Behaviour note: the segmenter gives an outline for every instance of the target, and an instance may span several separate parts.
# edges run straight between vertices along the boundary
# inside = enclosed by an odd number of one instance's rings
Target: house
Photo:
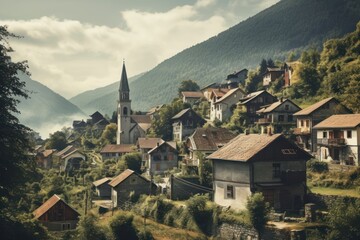
[[[219,84],[215,83],[210,83],[212,84],[209,84],[200,89],[201,93],[202,92],[204,97],[209,101],[211,100],[211,94],[213,90],[219,87]]]
[[[316,152],[317,148],[316,144],[317,140],[317,135],[316,130],[312,128],[314,126],[332,115],[337,114],[350,114],[353,112],[343,105],[334,97],[330,97],[322,100],[294,114],[297,122],[297,128],[294,129],[294,133],[297,137],[296,141],[299,146],[307,150],[312,152]]]
[[[249,121],[249,124],[254,124],[260,118],[259,115],[257,115],[256,111],[260,110],[263,106],[272,104],[273,103],[277,101],[277,98],[265,90],[254,92],[253,92],[246,95],[246,96],[239,100],[237,104],[237,106],[244,110]]]
[[[94,112],[94,113],[90,115],[91,119],[91,125],[93,125],[106,118],[104,118],[104,116],[99,112],[98,111]]]
[[[325,161],[333,160],[342,164],[359,166],[360,152],[360,114],[344,114],[340,115],[333,115],[313,127],[317,132],[317,143],[318,149],[317,154],[320,158],[320,160]]]
[[[108,178],[107,177],[100,179],[92,183],[95,188],[96,195],[99,197],[104,198],[110,198],[111,196],[111,187],[108,183],[112,180],[112,178]]]
[[[261,128],[261,133],[266,133],[269,131],[272,133],[276,133],[289,132],[292,127],[293,129],[296,125],[296,122],[293,116],[294,113],[299,111],[302,109],[289,99],[285,99],[281,98],[280,100],[269,105],[267,105],[255,112],[262,118],[258,119],[257,123]]]
[[[139,137],[145,137],[148,130],[151,126],[151,115],[131,115],[131,107],[130,90],[126,70],[125,63],[123,63],[122,72],[119,87],[119,98],[117,104],[117,144],[135,144]]]
[[[38,208],[33,212],[34,217],[42,223],[48,230],[53,231],[59,231],[66,230],[75,229],[79,220],[80,215],[75,209],[70,206],[63,200],[55,194]]]
[[[151,108],[146,114],[146,115],[150,116],[151,121],[152,120],[157,117],[159,112],[159,111],[166,105],[162,104]]]
[[[186,144],[187,148],[189,152],[189,157],[182,160],[184,164],[191,166],[199,166],[199,154],[205,157],[216,151],[227,143],[236,136],[236,135],[227,129],[221,128],[209,127],[207,128],[197,128],[193,134],[187,139]]]
[[[70,171],[75,170],[76,170],[80,168],[81,161],[85,161],[86,160],[86,156],[78,150],[78,149],[71,145],[67,146],[67,147],[55,154],[60,160],[60,171],[72,172]]]
[[[204,96],[202,92],[198,91],[185,91],[181,92],[181,95],[183,103],[189,103],[192,107],[196,102],[200,102],[201,100]]]
[[[156,185],[149,180],[137,173],[129,169],[127,169],[119,175],[109,182],[111,189],[111,199],[113,203],[113,207],[120,207],[130,199],[130,195],[139,196],[143,194],[147,194],[148,195],[156,193]]]
[[[237,72],[232,73],[234,74],[229,74],[226,79],[227,83],[230,87],[231,88],[236,88],[240,85],[238,84],[244,84],[246,79],[247,79],[248,70],[247,69],[243,69]]]
[[[142,156],[142,168],[147,168],[149,165],[149,156],[148,151],[149,151],[154,148],[159,144],[163,143],[165,141],[160,138],[138,138],[138,140],[136,144],[138,151],[140,151],[140,152]]]
[[[72,125],[74,130],[77,131],[79,131],[85,129],[87,125],[87,123],[83,120],[79,121],[81,120],[74,120]]]
[[[107,146],[106,144],[100,152],[100,156],[101,155],[103,161],[107,159],[114,158],[118,158],[125,154],[130,153],[135,151],[135,145],[131,144],[108,144]]]
[[[229,90],[219,98],[218,98],[220,91],[213,90],[213,94],[214,93],[210,106],[210,120],[213,121],[217,120],[221,122],[226,121],[231,117],[233,111],[236,107],[236,105],[240,99],[242,99],[245,95],[244,91],[239,88],[235,88]]]
[[[233,139],[227,144],[207,157],[213,161],[213,179],[214,201],[221,206],[230,207],[236,209],[245,209],[246,205],[247,199],[252,193],[259,192],[263,194],[266,201],[277,211],[294,210],[298,210],[304,207],[304,199],[307,190],[306,183],[306,162],[312,156],[300,148],[281,134],[242,134]]]
[[[184,141],[186,137],[192,134],[197,127],[199,127],[203,126],[206,122],[203,118],[198,115],[193,109],[189,108],[188,108],[181,111],[173,117],[172,116],[173,136],[173,140],[176,142],[180,142]]]
[[[148,152],[149,156],[149,165],[147,171],[149,175],[151,175],[164,174],[166,170],[167,171],[171,170],[174,168],[178,167],[178,152],[176,148],[176,144],[173,142],[161,142],[163,143],[159,144]]]
[[[280,68],[267,68],[264,74],[263,75],[263,86],[267,86],[271,84],[270,83],[274,81],[280,77],[283,76],[284,72],[284,69]]]
[[[48,169],[52,167],[53,154],[56,153],[57,150],[55,149],[47,149],[37,153],[36,155],[36,159],[37,165],[38,167]]]

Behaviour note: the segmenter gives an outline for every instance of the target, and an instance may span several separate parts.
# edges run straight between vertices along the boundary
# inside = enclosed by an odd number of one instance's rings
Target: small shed
[[[70,206],[56,194],[54,195],[33,212],[34,218],[38,220],[50,231],[61,231],[66,230],[75,229],[79,220],[80,215],[75,209]]]
[[[113,179],[109,178],[105,177],[106,178],[103,178],[93,182],[93,186],[95,187],[95,191],[97,196],[103,198],[110,198],[111,196],[111,187],[108,183]]]

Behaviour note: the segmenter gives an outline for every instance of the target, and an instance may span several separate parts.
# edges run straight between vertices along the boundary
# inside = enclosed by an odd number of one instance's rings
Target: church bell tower
[[[131,108],[130,91],[128,83],[127,75],[125,66],[125,62],[123,62],[122,74],[121,76],[119,90],[119,97],[117,111],[117,144],[129,144],[130,142],[130,137],[131,119],[130,114],[131,116]]]

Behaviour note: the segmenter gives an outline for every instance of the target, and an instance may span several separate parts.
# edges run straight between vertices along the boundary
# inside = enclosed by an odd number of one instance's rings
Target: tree
[[[106,143],[112,144],[116,143],[117,125],[114,123],[110,123],[112,124],[107,125],[104,130],[101,137],[103,141],[108,142]]]
[[[67,142],[65,133],[61,131],[56,131],[55,133],[51,134],[50,133],[50,137],[47,143],[46,144],[46,148],[49,149],[55,149],[59,150],[59,151],[63,149],[67,146]]]
[[[359,74],[352,76],[348,86],[345,89],[345,95],[346,99],[345,100],[345,104],[352,110],[356,113],[360,113],[360,74]]]
[[[137,235],[136,230],[133,225],[133,216],[130,214],[118,213],[118,214],[114,216],[114,217],[110,223],[110,227],[114,236],[115,240],[120,240],[124,239],[131,240],[136,240],[138,239]]]
[[[96,225],[98,221],[97,217],[94,214],[90,213],[90,214],[83,217],[80,221],[78,226],[78,230],[79,234],[78,239],[83,240],[107,240],[105,232],[100,226]]]
[[[126,165],[126,167],[138,173],[141,173],[141,167],[142,157],[140,153],[130,153],[126,154],[121,157],[121,161],[124,161]]]
[[[17,105],[21,99],[28,99],[28,93],[25,88],[25,82],[19,78],[19,74],[30,74],[27,70],[28,67],[26,61],[20,62],[13,62],[9,55],[13,50],[8,43],[8,39],[12,37],[18,37],[13,34],[8,32],[6,26],[0,26],[0,117],[0,200],[0,232],[7,233],[2,235],[2,239],[47,239],[46,234],[43,230],[39,230],[37,224],[32,221],[31,216],[19,214],[17,208],[17,204],[24,192],[25,183],[30,181],[36,173],[35,162],[28,158],[28,154],[31,150],[29,141],[27,137],[30,129],[19,123],[18,118],[14,115],[20,113],[17,109]]]
[[[250,221],[253,226],[257,231],[259,236],[259,239],[261,239],[261,235],[263,231],[268,220],[268,216],[270,209],[269,204],[264,200],[264,196],[260,193],[256,193],[248,197],[246,207],[249,213]]]
[[[182,81],[179,88],[178,87],[178,92],[180,96],[181,94],[181,92],[184,91],[199,91],[200,89],[200,88],[196,82],[192,80],[186,80]]]

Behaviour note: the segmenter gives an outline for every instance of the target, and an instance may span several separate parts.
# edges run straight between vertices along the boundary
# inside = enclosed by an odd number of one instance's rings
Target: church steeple
[[[130,90],[129,88],[128,81],[125,64],[125,61],[123,61],[122,75],[121,76],[119,90],[119,101],[129,101],[129,94]]]

